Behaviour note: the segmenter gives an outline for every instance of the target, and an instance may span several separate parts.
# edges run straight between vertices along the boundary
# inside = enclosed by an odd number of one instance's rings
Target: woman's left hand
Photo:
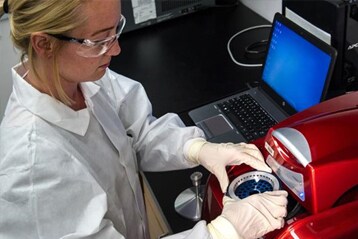
[[[193,140],[193,141],[189,149],[188,158],[192,161],[199,163],[216,176],[220,184],[221,190],[225,193],[229,183],[229,181],[226,169],[226,165],[239,165],[243,163],[248,165],[255,169],[264,171],[269,172],[273,171],[265,164],[264,159],[261,153],[257,147],[253,144],[239,143],[240,144],[226,143],[220,143],[222,144],[212,143],[208,142],[203,139]]]

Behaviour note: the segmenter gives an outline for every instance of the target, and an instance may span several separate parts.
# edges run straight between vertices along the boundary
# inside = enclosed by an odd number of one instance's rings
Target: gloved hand
[[[187,158],[191,161],[195,163],[199,163],[216,176],[220,184],[221,190],[225,193],[227,189],[229,182],[228,176],[226,170],[226,165],[239,165],[244,163],[256,169],[268,172],[272,172],[272,170],[265,164],[264,159],[261,153],[255,145],[243,143],[237,144],[230,143],[222,144],[211,143],[201,138],[189,140],[185,147],[188,147],[187,154]]]
[[[273,230],[281,228],[284,226],[284,218],[287,214],[287,198],[288,192],[282,190],[278,191],[266,192],[263,193],[252,195],[242,200],[238,201],[232,199],[226,196],[223,199],[223,213],[207,225],[209,231],[213,238],[213,239],[226,238],[224,239],[258,238]]]

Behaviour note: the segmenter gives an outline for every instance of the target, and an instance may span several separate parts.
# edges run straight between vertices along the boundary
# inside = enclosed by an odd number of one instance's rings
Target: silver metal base
[[[178,196],[175,201],[175,209],[177,213],[186,218],[195,221],[197,221],[201,219],[202,206],[203,197],[205,192],[205,186],[200,184],[199,189],[199,197],[196,196],[196,187],[192,187],[185,190],[181,193]]]

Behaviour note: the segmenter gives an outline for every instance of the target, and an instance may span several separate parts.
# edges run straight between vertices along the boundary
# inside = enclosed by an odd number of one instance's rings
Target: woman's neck
[[[69,107],[76,111],[86,108],[85,100],[79,83],[75,83],[67,81],[61,80],[61,84],[63,89],[66,94],[72,101],[70,104],[67,104],[61,100],[55,87],[53,78],[51,74],[45,74],[40,71],[38,74],[42,77],[46,77],[43,79],[48,79],[51,84],[46,85],[38,79],[32,70],[29,70],[28,74],[24,75],[24,79],[35,88],[42,93],[47,94],[55,98],[65,104]]]

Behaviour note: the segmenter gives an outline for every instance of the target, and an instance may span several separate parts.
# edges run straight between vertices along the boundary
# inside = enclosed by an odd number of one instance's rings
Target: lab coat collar
[[[48,95],[40,92],[32,86],[22,77],[26,72],[22,64],[21,63],[12,68],[12,75],[15,94],[21,105],[22,105],[32,113],[45,120],[64,129],[82,136],[85,135],[89,125],[90,115],[88,108],[77,111],[75,111],[69,107]],[[98,92],[100,88],[99,86],[91,82],[87,82],[85,83],[81,83],[81,88],[84,89],[83,92],[85,99],[90,98]]]

